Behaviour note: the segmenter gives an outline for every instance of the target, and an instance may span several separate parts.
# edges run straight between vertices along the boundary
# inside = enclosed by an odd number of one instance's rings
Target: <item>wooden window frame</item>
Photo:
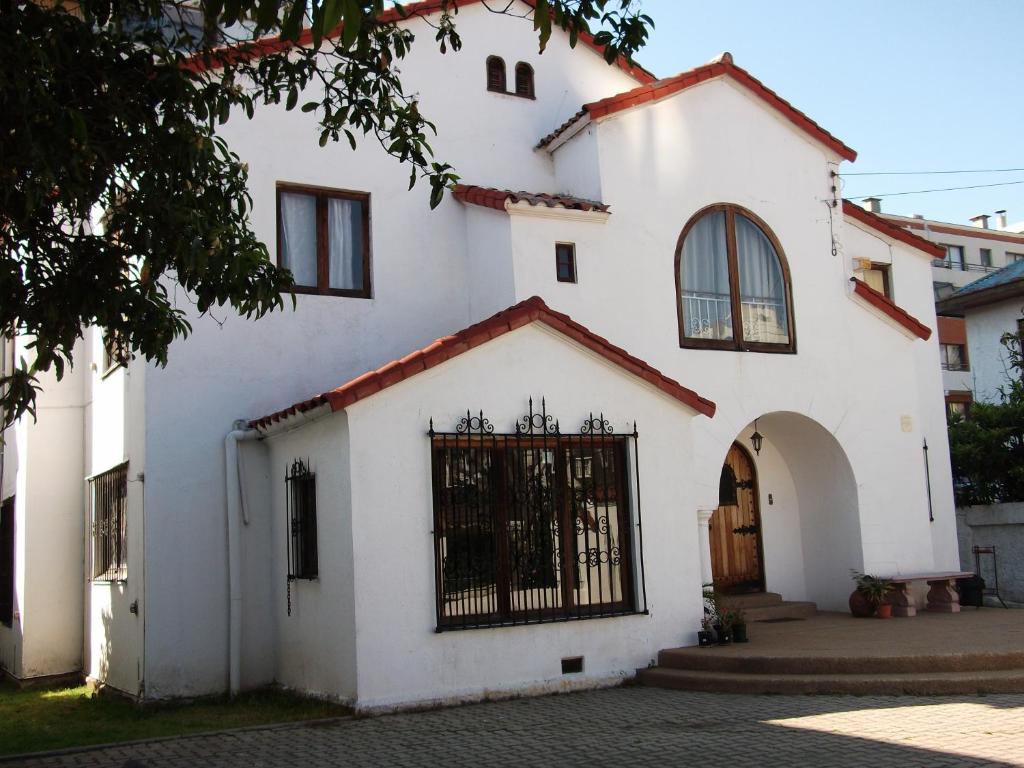
[[[508,89],[507,68],[503,58],[496,55],[487,56],[485,69],[486,75],[486,87],[488,92],[508,94]],[[497,88],[495,83],[492,83],[491,71],[493,65],[500,65],[502,75],[501,89]]]
[[[971,406],[974,402],[972,393],[968,391],[951,391],[946,394],[944,399],[946,408],[947,419],[951,418],[952,413],[949,407],[952,404],[960,404],[964,405],[964,415],[965,419],[970,413]]]
[[[514,95],[522,98],[535,99],[535,70],[529,63],[521,61],[515,65],[514,74],[514,84],[515,88]],[[522,92],[520,91],[521,77],[523,73],[523,81],[526,86]]]
[[[888,299],[893,300],[891,269],[891,263],[871,262],[870,271],[877,271],[881,273],[883,278],[883,295]]]
[[[680,347],[690,349],[706,349],[783,354],[793,354],[797,353],[796,325],[792,294],[791,275],[787,259],[780,243],[769,226],[759,217],[748,209],[729,203],[719,203],[702,208],[690,218],[677,240],[675,259],[675,296]],[[733,325],[733,339],[700,339],[689,337],[685,334],[681,270],[684,244],[687,236],[695,225],[706,216],[718,212],[724,212],[726,221],[726,239],[730,296]],[[757,226],[773,246],[779,259],[784,285],[789,340],[786,344],[763,342],[744,341],[735,226],[735,214],[741,214]]]
[[[572,284],[578,283],[578,279],[575,244],[568,242],[556,242],[555,246],[556,266],[556,280],[561,283]],[[571,274],[569,278],[563,278],[560,272],[560,249],[569,249],[569,267]]]
[[[316,222],[317,286],[293,286],[294,293],[372,299],[371,260],[371,195],[365,192],[280,182],[276,185],[277,265],[283,268],[282,230],[281,193],[292,193],[313,196],[316,200]],[[328,226],[328,199],[339,199],[360,201],[363,205],[362,225],[363,229],[362,253],[363,285],[360,289],[342,289],[330,287]]]

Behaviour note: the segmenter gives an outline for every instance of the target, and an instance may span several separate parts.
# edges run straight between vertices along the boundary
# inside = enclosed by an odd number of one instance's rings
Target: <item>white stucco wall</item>
[[[999,341],[1004,334],[1017,332],[1017,321],[1024,316],[1024,296],[970,309],[965,312],[969,355],[974,381],[974,395],[976,400],[987,402],[1000,402],[999,388],[1007,386],[1011,371],[1005,347]]]

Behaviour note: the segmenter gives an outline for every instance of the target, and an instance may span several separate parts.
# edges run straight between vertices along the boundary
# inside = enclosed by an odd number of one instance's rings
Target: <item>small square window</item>
[[[575,251],[575,245],[571,243],[556,243],[556,275],[559,282],[577,283]]]
[[[992,257],[992,250],[988,248],[980,248],[980,260],[981,266],[988,268],[993,266]]]

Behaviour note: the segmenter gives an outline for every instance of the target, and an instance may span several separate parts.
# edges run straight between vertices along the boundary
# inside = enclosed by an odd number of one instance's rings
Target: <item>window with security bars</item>
[[[91,483],[93,516],[92,525],[93,564],[92,571],[94,581],[121,581],[127,578],[127,464],[123,464],[92,478]]]
[[[316,503],[316,475],[310,470],[308,461],[297,460],[293,462],[286,475],[288,530],[288,580],[304,579],[309,580],[318,578],[317,524]]]
[[[10,627],[13,623],[15,579],[15,500],[13,496],[0,504],[0,623]]]
[[[627,445],[637,434],[615,435],[603,417],[589,419],[578,434],[563,434],[544,410],[534,414],[531,401],[530,414],[517,424],[515,433],[497,434],[483,416],[465,416],[454,433],[431,432],[434,497],[434,527],[438,630],[594,618],[646,611],[645,596],[638,602],[634,582],[637,574],[643,590],[642,546],[640,568],[634,569],[633,524],[627,482],[629,455]],[[635,528],[639,532],[639,505]]]

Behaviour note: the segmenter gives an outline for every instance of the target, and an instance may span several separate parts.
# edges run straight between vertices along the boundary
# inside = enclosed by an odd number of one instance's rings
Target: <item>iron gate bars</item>
[[[315,474],[309,468],[308,460],[295,459],[286,472],[288,552],[288,580],[317,578],[318,570],[316,493]]]
[[[430,421],[432,459],[437,631],[594,618],[647,612],[642,553],[636,425],[631,434],[617,435],[603,415],[589,415],[576,434],[564,434],[542,400],[539,412],[530,399],[529,410],[509,433],[498,433],[484,414],[467,412],[452,432],[437,432]]]
[[[128,464],[124,463],[90,479],[92,494],[93,513],[92,530],[93,558],[92,572],[94,581],[124,581],[127,576],[127,474]]]

